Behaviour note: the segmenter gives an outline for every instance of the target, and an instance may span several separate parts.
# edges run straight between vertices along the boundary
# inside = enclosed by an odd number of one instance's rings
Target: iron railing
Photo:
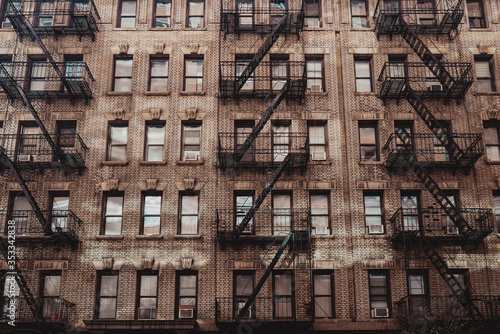
[[[283,10],[276,8],[251,8],[229,9],[223,8],[221,11],[221,30],[227,34],[234,33],[238,34],[243,33],[253,33],[268,34],[272,32],[273,27],[285,13],[287,16],[283,33],[296,34],[300,33],[302,31],[304,23],[304,14],[303,10]]]
[[[413,89],[421,99],[463,99],[468,90],[474,81],[472,70],[472,65],[469,63],[450,63],[444,62],[440,64],[451,76],[454,81],[449,83],[449,89],[443,86],[440,81],[429,69],[425,63],[419,62],[386,62],[378,78],[381,85],[379,97],[383,99],[405,99],[408,95],[408,88]]]
[[[66,324],[70,321],[76,319],[76,312],[75,308],[76,304],[70,302],[62,298],[40,298],[36,300],[37,317],[34,316],[24,298],[20,297],[15,297],[14,301],[16,308],[15,319],[16,323],[30,323],[42,321],[49,323],[53,323]],[[0,311],[0,320],[11,320],[7,317],[8,313],[6,313],[8,305],[11,299],[5,297],[3,307]]]
[[[43,134],[0,134],[0,170],[9,168],[7,161],[1,157],[6,156],[18,167],[22,169],[35,169],[66,168],[82,171],[85,167],[85,161],[88,148],[78,134],[50,134],[51,139],[56,145],[60,152],[54,152]],[[65,162],[60,161],[57,157],[58,154],[64,155]]]

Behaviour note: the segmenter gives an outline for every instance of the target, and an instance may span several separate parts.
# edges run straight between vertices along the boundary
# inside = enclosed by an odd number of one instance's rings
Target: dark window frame
[[[293,272],[289,271],[276,270],[272,272],[272,289],[273,311],[273,319],[295,319],[296,314],[295,305],[295,276]],[[275,277],[278,275],[284,275],[291,276],[291,295],[276,295],[276,286]],[[291,317],[277,317],[276,298],[291,298]]]
[[[358,135],[360,154],[360,162],[364,162],[371,163],[375,162],[380,161],[380,154],[379,135],[378,122],[368,121],[358,121]],[[373,143],[362,143],[361,136],[361,128],[374,128],[375,142]],[[367,159],[363,159],[362,150],[363,147],[372,147],[375,146],[375,155],[374,160]]]
[[[414,270],[407,270],[406,272],[408,303],[408,307],[410,315],[415,311],[412,308],[412,296],[416,298],[423,298],[424,307],[423,312],[429,311],[430,296],[429,273],[427,269],[416,269]],[[419,275],[423,277],[423,281],[424,285],[423,288],[424,290],[424,294],[419,294],[411,295],[409,275]]]
[[[109,122],[108,123],[108,135],[107,142],[106,161],[127,161],[128,159],[128,149],[129,141],[128,143],[129,131],[129,122],[127,121],[111,121]],[[121,128],[126,127],[127,129],[127,139],[126,144],[112,144],[112,128],[114,127]],[[111,160],[112,147],[114,147],[115,146],[124,146],[125,148],[125,160]]]
[[[62,310],[60,310],[61,301],[62,275],[62,270],[51,270],[49,271],[40,271],[39,292],[39,296],[42,303],[41,308],[41,316],[45,319],[51,319],[51,321],[56,321],[58,318]],[[59,295],[57,296],[44,296],[45,288],[45,281],[47,276],[60,276]],[[47,315],[47,308],[56,307],[56,313],[51,313],[49,318]],[[55,314],[55,320],[53,317]]]
[[[480,0],[467,0],[466,3],[468,22],[469,28],[473,29],[478,28],[487,28],[487,23],[486,19],[484,1]],[[479,5],[479,16],[475,15],[472,15],[472,12],[469,7],[469,3],[478,3]],[[479,23],[479,26],[473,26],[472,21],[475,21]]]
[[[134,61],[133,56],[115,56],[113,60],[113,78],[112,91],[119,92],[131,92],[132,90],[133,84],[132,86],[133,81],[134,63]],[[117,76],[116,70],[118,61],[131,61],[130,68],[130,76],[124,76],[126,75],[121,76]],[[116,88],[117,88],[116,81],[118,79],[130,79],[130,89],[129,91],[121,90],[117,91]]]
[[[478,92],[480,93],[485,92],[495,92],[497,91],[495,75],[494,71],[495,67],[494,59],[491,55],[491,57],[480,56],[476,56],[475,58],[474,56],[474,69],[476,77],[477,91]],[[485,63],[487,62],[488,64],[490,77],[478,77],[477,72],[476,64],[479,63]],[[479,90],[479,80],[488,81],[489,81],[491,86],[491,90]]]
[[[313,296],[314,318],[319,319],[332,319],[336,318],[335,301],[335,288],[334,290],[335,285],[334,278],[335,278],[333,270],[314,270],[313,273]],[[330,282],[331,288],[330,286],[331,291],[330,295],[316,295],[315,290],[315,278],[314,280],[315,275],[329,275],[330,277]],[[315,310],[316,300],[317,297],[329,297],[331,300],[331,307],[332,313],[330,317],[318,317]]]
[[[56,231],[53,220],[55,218],[66,218],[66,229],[70,228],[69,227],[68,225],[69,211],[69,205],[68,206],[68,210],[53,210],[54,200],[57,197],[67,197],[68,199],[68,203],[69,203],[70,195],[70,191],[51,191],[53,192],[49,192],[50,202],[49,208],[48,221],[51,222],[51,227],[52,231]],[[63,211],[58,215],[54,215],[54,211]],[[63,212],[66,211],[65,213]]]
[[[406,209],[412,210],[416,210],[416,212],[402,210],[401,215],[402,223],[405,229],[410,230],[418,230],[423,222],[422,215],[422,207],[423,209],[422,203],[421,190],[400,190],[400,196],[401,208],[403,208],[403,197],[415,197],[417,206],[416,209],[410,208]],[[409,221],[413,220],[416,216],[417,222],[417,226],[414,226],[414,224],[406,224],[406,216],[410,219]]]
[[[153,17],[152,24],[153,28],[162,28],[167,29],[172,28],[171,20],[172,16],[172,7],[173,1],[171,0],[155,0],[153,8]],[[158,15],[157,12],[158,7],[158,3],[170,3],[170,15]],[[161,27],[157,25],[157,20],[158,18],[165,19],[167,23],[168,27]]]
[[[149,154],[149,147],[162,147],[162,158],[159,162],[165,161],[165,152],[166,144],[165,146],[166,132],[165,134],[166,126],[166,122],[164,121],[160,121],[154,120],[156,121],[147,121],[145,124],[145,130],[144,151],[144,161],[156,161],[158,160],[148,160],[150,159]],[[158,144],[150,144],[149,135],[148,137],[150,127],[163,127],[164,134],[163,143],[162,145]]]
[[[251,291],[252,293],[255,286],[255,270],[239,270],[233,272],[233,302],[234,316],[235,320],[238,315],[239,315],[238,308],[239,299],[248,299],[251,293],[249,295],[238,295],[237,292],[237,279],[236,281],[238,275],[247,276],[252,276],[252,284]],[[251,317],[245,317],[245,319],[255,319],[256,315],[256,311],[255,309],[256,305],[255,301],[250,307],[251,311]]]
[[[196,216],[197,218],[197,230],[195,235],[198,235],[200,230],[200,192],[198,191],[180,191],[179,193],[178,220],[178,229],[177,231],[179,235],[194,235],[192,234],[188,234],[182,233],[182,217],[185,216]],[[199,199],[198,200],[197,214],[183,214],[182,211],[182,205],[183,197],[185,196],[195,196]]]
[[[199,283],[199,278],[198,271],[194,270],[184,270],[180,271],[176,271],[176,277],[175,300],[175,311],[174,318],[179,320],[179,311],[180,301],[179,303],[180,298],[194,298],[195,302],[193,314],[193,319],[197,319],[198,309],[198,305]],[[196,295],[192,296],[180,296],[180,276],[196,276]]]
[[[325,77],[325,65],[324,56],[322,55],[306,55],[305,59],[306,63],[306,91],[309,92],[313,92],[307,83],[308,79],[315,80],[321,80],[321,86],[319,91],[317,92],[324,92],[326,91],[325,82],[326,82]],[[320,62],[321,66],[321,73],[320,77],[314,76],[310,77],[309,74],[310,73],[307,69],[308,62]],[[311,72],[316,73],[316,70]]]
[[[181,124],[181,152],[180,161],[202,161],[202,156],[203,134],[203,121],[183,121]],[[199,127],[199,145],[190,144],[186,145],[185,141],[186,137],[185,135],[186,127]],[[186,150],[186,146],[191,147],[199,146],[198,155],[197,159],[190,159],[186,160],[186,155],[185,157],[186,152],[196,152],[196,150]]]
[[[121,217],[120,232],[121,235],[123,228],[124,213],[125,201],[124,191],[109,191],[107,192],[103,192],[102,214],[101,225],[101,235],[107,235],[106,232],[106,218],[108,217],[107,212],[107,199],[110,197],[122,197],[122,215],[120,216],[113,215],[110,217]]]
[[[135,0],[120,0],[118,6],[117,20],[116,24],[116,28],[133,29],[137,28],[137,22],[139,6],[139,1]],[[123,3],[126,1],[133,1],[136,3],[135,7],[135,11],[134,15],[124,14],[123,13]],[[125,18],[123,17],[128,18],[134,17],[134,27],[122,27],[123,23],[122,22],[122,18]]]
[[[169,82],[170,61],[170,57],[168,56],[164,56],[160,57],[156,56],[152,56],[151,55],[149,65],[150,63],[149,74],[148,87],[148,91],[153,92],[168,92]],[[153,62],[155,62],[156,61],[166,61],[167,73],[164,75],[153,75]],[[167,89],[165,90],[152,90],[152,83],[154,79],[166,79],[167,83],[166,82]]]
[[[160,221],[159,228],[159,230],[157,234],[150,234],[153,235],[161,235],[162,221],[162,214],[163,196],[163,192],[161,191],[143,191],[141,194],[141,221],[139,234],[142,235],[146,235],[144,229],[145,217],[150,216],[155,217],[159,217]],[[147,196],[159,196],[160,198],[160,213],[158,214],[146,214],[145,211],[145,201]]]
[[[373,311],[372,305],[373,299],[375,297],[385,296],[387,304],[388,314],[389,319],[392,315],[392,304],[391,295],[390,274],[390,270],[382,270],[379,269],[375,270],[368,270],[368,274],[370,309],[370,314],[371,318],[381,318],[379,317],[373,317]],[[372,287],[370,278],[372,274],[375,275],[385,275],[386,293],[384,294],[372,294]]]
[[[235,135],[235,139],[234,145],[236,151],[244,142],[248,137],[248,136],[252,131],[255,125],[255,120],[236,120],[234,126]],[[246,152],[241,161],[244,162],[251,163],[255,162],[256,154],[255,147],[256,147],[254,143]],[[238,129],[248,129],[251,131],[243,132],[239,132]],[[241,140],[241,145],[237,142]]]
[[[154,320],[158,318],[158,303],[159,281],[159,270],[143,270],[137,271],[136,290],[136,305],[135,320]],[[155,313],[155,318],[140,318],[140,302],[141,298],[156,298]],[[142,296],[141,294],[142,276],[156,276],[156,295],[152,296]]]
[[[116,319],[117,312],[118,306],[118,295],[120,279],[119,278],[119,271],[111,270],[103,270],[97,271],[96,288],[96,300],[94,318],[97,319]],[[115,316],[112,318],[99,318],[100,306],[100,302],[101,298],[112,298],[116,299]],[[102,286],[102,276],[117,276],[116,292],[116,296],[112,297],[113,296],[104,296],[104,297],[100,295],[100,291]]]
[[[354,66],[355,88],[355,92],[360,93],[370,93],[374,92],[374,84],[373,80],[374,76],[373,70],[373,57],[370,55],[354,55]],[[368,63],[369,69],[369,76],[358,76],[356,72],[356,67],[358,63]],[[370,84],[370,90],[368,91],[364,91],[358,90],[358,80],[369,80]]]
[[[328,231],[327,235],[330,235],[332,230],[331,225],[331,192],[329,191],[309,191],[309,198],[311,221],[311,228],[315,230],[315,226],[313,226],[313,217],[327,217],[327,222],[328,220],[327,227]],[[313,214],[312,209],[311,195],[312,196],[320,196],[318,195],[325,196],[326,196],[327,202],[327,214]]]
[[[364,190],[363,193],[363,205],[364,209],[363,216],[365,224],[365,231],[366,235],[383,235],[387,234],[387,228],[385,220],[385,212],[384,193],[383,191],[369,190]],[[367,213],[366,201],[365,198],[368,197],[372,197],[374,196],[379,196],[380,200],[380,214],[371,214]],[[366,217],[380,217],[381,225],[383,229],[383,233],[370,233]]]

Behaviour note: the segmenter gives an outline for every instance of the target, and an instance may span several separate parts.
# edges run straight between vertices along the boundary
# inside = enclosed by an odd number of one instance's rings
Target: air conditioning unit
[[[447,225],[447,234],[452,235],[458,235],[459,233],[459,231],[457,227],[453,225]]]
[[[318,235],[329,235],[329,228],[325,226],[318,226],[316,227],[315,228],[315,234]]]
[[[184,155],[184,160],[187,161],[197,161],[198,159],[198,152],[185,152]]]
[[[319,85],[311,85],[310,91],[313,92],[321,92],[321,86]]]
[[[253,310],[251,306],[247,311],[243,318],[248,319],[253,317]],[[238,307],[236,313],[236,317],[239,315],[245,304],[240,302],[239,304],[238,302]]]
[[[430,85],[429,88],[430,91],[442,91],[443,89],[442,90],[442,85],[440,84],[432,84],[434,85]]]
[[[179,319],[192,319],[194,315],[194,309],[179,309]]]
[[[21,162],[32,162],[34,161],[33,156],[34,155],[28,154],[20,154],[18,157],[18,161]]]
[[[382,318],[389,317],[389,309],[387,308],[376,308],[372,309],[372,317],[377,318]]]
[[[384,232],[384,226],[382,225],[370,225],[369,224],[368,229],[369,234],[383,234]]]
[[[326,160],[326,152],[312,152],[311,155],[311,160],[316,161],[321,161]]]
[[[155,319],[156,317],[156,308],[140,307],[139,310],[139,319]]]

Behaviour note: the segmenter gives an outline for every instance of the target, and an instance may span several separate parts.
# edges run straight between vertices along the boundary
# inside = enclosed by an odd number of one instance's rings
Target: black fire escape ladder
[[[275,170],[271,178],[267,183],[264,188],[255,202],[249,210],[241,222],[235,229],[233,233],[234,235],[234,241],[242,234],[246,227],[249,223],[258,209],[265,199],[275,184],[278,180],[289,163],[291,158],[289,153],[284,159],[281,163],[279,167]]]
[[[237,321],[243,319],[245,315],[255,300],[256,297],[277,263],[282,254],[292,238],[293,232],[289,232],[285,238],[270,264],[256,286],[243,307],[238,314],[236,319]]]
[[[275,26],[272,31],[258,51],[253,57],[245,68],[242,72],[241,75],[236,78],[236,82],[235,89],[237,93],[245,84],[259,64],[274,44],[278,39],[286,26],[286,22],[288,18],[288,13],[285,13],[278,23]]]

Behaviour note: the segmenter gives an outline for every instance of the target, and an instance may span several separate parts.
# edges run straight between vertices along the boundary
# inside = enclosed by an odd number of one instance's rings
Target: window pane
[[[203,60],[201,59],[187,59],[186,62],[186,76],[202,76],[203,74]]]
[[[132,75],[132,66],[133,60],[131,59],[116,59],[115,64],[115,77],[131,77]]]
[[[194,16],[203,16],[204,14],[204,2],[201,1],[197,2],[190,1],[189,4],[189,15]]]
[[[120,235],[121,233],[121,226],[122,218],[120,217],[107,217],[106,220],[105,225],[105,229],[104,234],[107,235]]]
[[[147,161],[163,161],[163,146],[152,146],[148,147],[147,157]]]
[[[291,195],[285,194],[275,194],[273,197],[273,208],[276,209],[290,209],[291,207]]]
[[[325,127],[323,126],[310,126],[309,129],[309,140],[310,144],[325,144]]]
[[[366,15],[366,11],[365,0],[351,0],[351,5],[352,15],[362,15],[360,16]]]
[[[357,78],[368,77],[370,77],[370,62],[368,61],[364,61],[356,60],[355,63],[355,74]]]
[[[116,299],[114,298],[102,298],[100,299],[99,308],[99,318],[103,319],[108,318],[115,318],[116,308]]]
[[[118,276],[116,275],[107,275],[101,277],[101,281],[100,296],[103,297],[117,296],[117,290]]]
[[[478,78],[488,78],[491,76],[490,67],[489,61],[476,61],[475,64],[476,70],[476,74]]]
[[[114,146],[111,148],[110,157],[109,161],[125,161],[127,160],[126,151],[126,146]]]
[[[500,145],[499,137],[498,135],[498,131],[496,127],[486,127],[485,129],[484,127],[485,137],[485,143],[488,145]]]
[[[15,211],[19,210],[22,211],[31,210],[31,207],[27,198],[27,197],[26,197],[22,195],[14,197],[14,201],[13,210]]]
[[[275,295],[292,295],[292,279],[291,275],[275,275],[274,277],[275,289]]]
[[[315,317],[320,318],[327,318],[332,317],[332,306],[331,297],[315,297]]]
[[[157,280],[158,276],[148,275],[144,275],[146,276],[141,276],[141,280],[140,295],[143,296],[156,296],[157,292]],[[156,302],[153,304],[156,305]]]
[[[151,76],[167,76],[168,74],[168,60],[166,59],[152,59],[151,62]]]
[[[371,79],[356,79],[356,91],[359,92],[371,92]]]
[[[124,0],[122,2],[122,15],[135,15],[136,11],[136,1]]]
[[[45,276],[44,285],[43,296],[46,297],[56,297],[60,296],[60,290],[61,276],[59,275],[52,275],[48,276]]]
[[[315,275],[314,276],[314,294],[317,295],[331,295],[331,275],[323,275],[317,274]]]
[[[171,6],[171,2],[169,1],[157,1],[156,11],[156,15],[159,16],[170,16]]]
[[[144,214],[151,215],[157,215],[161,214],[161,196],[145,196],[144,203]]]
[[[182,275],[180,276],[179,277],[179,296],[196,296],[196,275]]]
[[[144,217],[144,229],[143,234],[147,235],[156,234],[160,234],[160,225],[161,217],[159,216],[146,216],[148,217]]]
[[[408,275],[409,285],[409,290],[410,288],[409,294],[412,295],[421,295],[425,294],[424,279],[422,275],[414,274],[410,274]]]
[[[182,196],[182,214],[197,214],[198,212],[198,196]]]
[[[381,216],[365,216],[366,225],[368,226],[377,225],[383,225]]]
[[[312,195],[310,196],[311,208],[311,214],[316,215],[327,215],[328,213],[328,196],[326,195]]]
[[[239,296],[250,296],[253,291],[253,275],[237,275],[236,278],[236,295]]]
[[[111,140],[111,144],[114,145],[120,145],[127,144],[127,139],[128,127],[126,126],[111,126],[110,132]]]
[[[155,27],[162,28],[170,28],[170,17],[166,18],[159,18],[157,17],[155,21]]]
[[[183,216],[181,220],[181,234],[188,234],[193,235],[197,234],[198,230],[197,229],[198,217],[196,216]]]
[[[365,210],[365,214],[381,214],[381,197],[379,196],[373,195],[375,196],[364,196]]]
[[[162,145],[164,144],[165,126],[161,125],[162,126],[150,126],[152,125],[148,126],[148,145],[154,144],[157,145]]]
[[[498,146],[493,146],[485,148],[487,149],[487,154],[488,160],[493,161],[500,161],[500,147]]]
[[[53,198],[53,202],[52,209],[55,210],[68,210],[69,202],[69,197],[65,196],[61,197],[55,197]]]
[[[491,79],[477,79],[477,90],[480,92],[491,92],[492,90],[492,86]]]
[[[121,196],[111,196],[107,198],[106,207],[106,215],[122,215],[123,205],[123,197]]]

